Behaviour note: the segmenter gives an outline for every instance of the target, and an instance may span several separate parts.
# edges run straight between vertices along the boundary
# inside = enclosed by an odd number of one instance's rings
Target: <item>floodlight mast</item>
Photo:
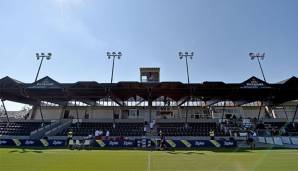
[[[36,57],[38,61],[41,57],[41,61],[36,75],[35,80],[36,81],[37,81],[41,67],[44,59],[45,58],[48,60],[50,60],[52,55],[52,53],[48,53],[47,55],[44,53],[36,53]]]
[[[188,58],[192,59],[194,55],[194,52],[188,53],[190,52],[186,52],[182,53],[184,52],[180,52],[178,53],[179,59],[183,60],[181,59],[185,58],[186,63],[187,75],[188,87],[190,83],[189,74],[188,59]],[[188,127],[187,123],[188,119],[188,108],[186,111],[185,124],[185,126]],[[188,107],[188,103],[189,99],[186,101]]]
[[[185,58],[186,63],[187,75],[188,85],[190,83],[189,74],[188,59],[188,58],[192,59],[194,55],[194,52],[189,53],[187,52],[184,53],[184,54],[181,52],[179,52],[178,55],[179,55],[179,59],[181,59]]]
[[[260,60],[260,59],[263,60],[264,60],[265,56],[265,53],[260,54],[262,53],[249,53],[249,55],[252,61],[253,60],[256,58],[258,62],[260,68],[263,78],[263,79],[266,83],[266,80],[263,70]]]
[[[110,59],[112,58],[113,62],[112,63],[112,68],[111,79],[111,83],[113,83],[113,79],[114,67],[114,63],[116,56],[119,60],[121,58],[122,54],[121,52],[115,53],[117,52],[107,52],[107,56],[109,60]]]

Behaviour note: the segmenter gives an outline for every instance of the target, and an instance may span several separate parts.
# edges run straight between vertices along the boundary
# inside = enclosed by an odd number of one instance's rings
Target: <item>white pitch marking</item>
[[[150,153],[152,152],[149,152],[148,154],[148,158],[147,162],[148,160],[147,165],[147,171],[151,171],[151,157]]]

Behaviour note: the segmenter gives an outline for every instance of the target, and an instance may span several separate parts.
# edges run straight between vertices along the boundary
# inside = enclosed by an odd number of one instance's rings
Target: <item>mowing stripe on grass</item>
[[[147,166],[147,171],[151,171],[151,152],[148,152]]]

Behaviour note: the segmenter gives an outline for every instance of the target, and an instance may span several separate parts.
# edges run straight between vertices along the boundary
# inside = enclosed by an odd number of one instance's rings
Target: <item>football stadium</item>
[[[140,82],[121,81],[113,83],[100,83],[93,81],[79,81],[75,83],[60,83],[47,76],[30,83],[23,83],[7,76],[0,80],[0,94],[4,114],[1,120],[0,141],[1,163],[1,170],[60,170],[69,170],[74,167],[78,170],[95,170],[99,167],[103,170],[196,170],[200,168],[204,170],[245,170],[249,169],[258,170],[297,170],[296,158],[298,154],[298,125],[296,117],[298,106],[298,78],[293,77],[277,83],[268,83],[254,76],[240,83],[209,82],[197,83],[163,82],[159,81],[160,68],[140,68]],[[9,117],[5,105],[6,100],[32,105],[32,108],[19,119]],[[37,58],[50,58],[51,54],[37,54]],[[107,56],[115,58],[122,54],[108,52]],[[192,57],[192,53],[178,53],[182,57]]]
[[[4,1],[0,2],[0,145],[0,171],[139,171],[298,171],[298,93],[297,46],[298,38],[297,9],[298,3],[293,0],[276,1],[196,0],[149,0],[82,0]]]

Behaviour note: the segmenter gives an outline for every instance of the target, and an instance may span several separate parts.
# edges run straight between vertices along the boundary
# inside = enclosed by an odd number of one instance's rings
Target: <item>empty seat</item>
[[[103,137],[108,129],[110,133],[110,136],[142,136],[144,135],[143,131],[144,125],[144,123],[117,123],[115,124],[115,128],[113,127],[113,123],[96,123],[85,122],[77,124],[73,124],[69,127],[57,135],[64,136],[68,134],[66,133],[72,130],[74,136],[83,136],[94,135],[95,130],[101,130],[104,132]]]
[[[42,126],[42,123],[40,122],[10,122],[9,124],[6,122],[1,122],[0,125],[0,135],[11,135],[22,136],[26,136],[30,135],[31,132],[38,129]],[[50,123],[46,122],[45,125],[49,124]]]
[[[188,123],[188,128],[187,126],[186,128],[184,123],[161,123],[157,124],[157,128],[158,132],[161,131],[162,131],[164,135],[169,136],[208,136],[211,129],[215,130],[215,134],[218,136],[223,134],[218,127],[215,122],[205,122],[201,123]]]

